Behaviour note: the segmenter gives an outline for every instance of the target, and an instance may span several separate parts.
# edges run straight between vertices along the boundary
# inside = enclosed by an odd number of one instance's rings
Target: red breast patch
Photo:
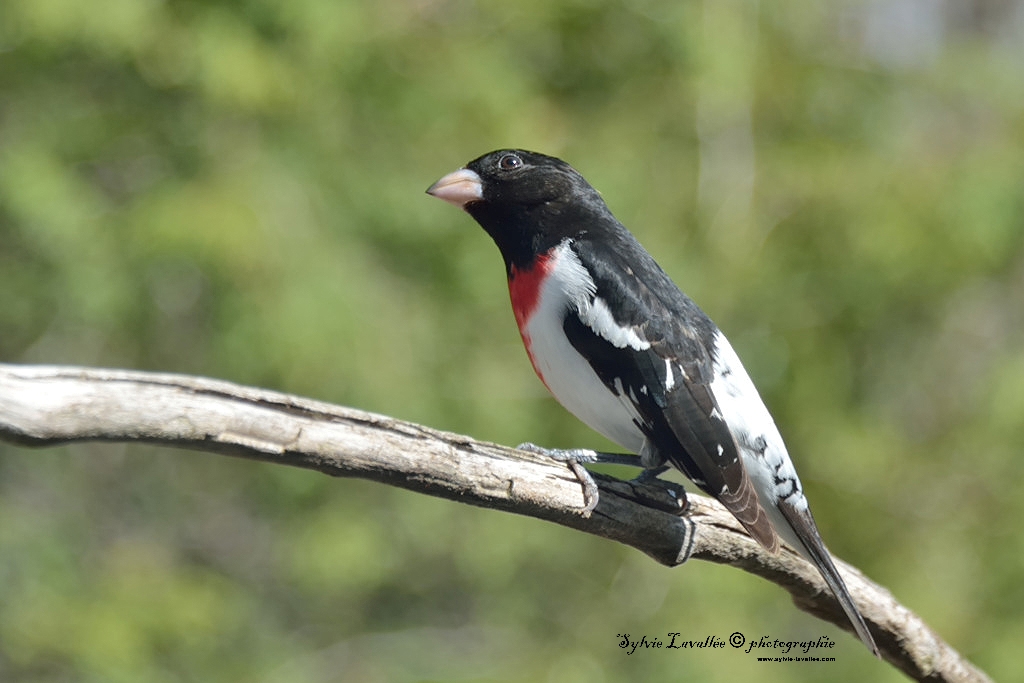
[[[512,265],[509,280],[509,287],[512,306],[515,317],[521,331],[525,331],[527,323],[539,303],[541,289],[552,268],[552,258],[549,253],[538,256],[530,268],[521,270],[516,266]]]
[[[553,259],[550,252],[537,256],[529,269],[520,269],[513,265],[509,277],[509,288],[513,312],[527,352],[531,362],[539,378],[547,385],[543,376],[537,366],[531,347],[531,340],[527,331],[527,326],[539,303],[543,285],[554,266]]]

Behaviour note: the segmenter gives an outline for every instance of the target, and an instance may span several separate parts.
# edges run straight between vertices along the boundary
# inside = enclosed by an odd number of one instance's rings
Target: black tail
[[[880,657],[880,653],[863,617],[856,606],[846,586],[822,540],[809,510],[799,511],[790,505],[784,503],[778,508],[796,534],[803,547],[795,548],[808,558],[817,568],[849,619],[857,635],[876,657]]]

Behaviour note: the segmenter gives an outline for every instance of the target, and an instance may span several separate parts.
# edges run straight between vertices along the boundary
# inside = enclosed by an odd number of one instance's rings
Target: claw
[[[576,459],[569,459],[567,463],[583,487],[584,502],[585,504],[582,513],[585,517],[589,516],[596,507],[599,501],[599,497],[598,488],[591,474]]]

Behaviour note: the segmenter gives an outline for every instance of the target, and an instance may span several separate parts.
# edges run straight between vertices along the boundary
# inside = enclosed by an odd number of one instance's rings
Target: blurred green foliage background
[[[0,361],[122,367],[201,374],[313,396],[507,444],[528,440],[553,446],[608,446],[548,398],[521,350],[496,249],[468,217],[422,193],[437,177],[494,148],[514,145],[561,156],[580,169],[673,277],[729,334],[779,421],[831,550],[865,570],[997,680],[1020,680],[1024,627],[1024,458],[1024,4],[1018,0],[779,2],[366,0],[4,0],[0,5]],[[546,524],[370,484],[203,454],[92,443],[37,452],[0,444],[0,680],[41,682],[393,681],[850,680],[904,680],[845,633],[797,611],[782,590],[736,570],[696,562],[671,571],[626,548]],[[829,637],[838,642],[831,665],[763,664],[738,651],[623,652],[617,634],[725,638],[733,631],[789,639]]]

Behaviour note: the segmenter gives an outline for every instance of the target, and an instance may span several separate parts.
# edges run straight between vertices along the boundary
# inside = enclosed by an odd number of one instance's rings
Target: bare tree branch
[[[798,607],[849,631],[850,624],[815,569],[792,551],[768,554],[747,536],[731,515],[715,501],[692,494],[682,514],[670,484],[639,485],[596,474],[601,500],[592,515],[582,515],[582,488],[567,466],[534,455],[378,415],[275,392],[205,378],[119,370],[0,364],[0,439],[35,447],[83,440],[140,441],[213,452],[312,469],[331,475],[360,477],[435,496],[539,518],[632,546],[667,566],[680,564],[690,557],[734,566],[778,584],[791,593]],[[921,619],[853,567],[837,562],[885,658],[916,681],[989,681],[987,677],[936,635]]]

